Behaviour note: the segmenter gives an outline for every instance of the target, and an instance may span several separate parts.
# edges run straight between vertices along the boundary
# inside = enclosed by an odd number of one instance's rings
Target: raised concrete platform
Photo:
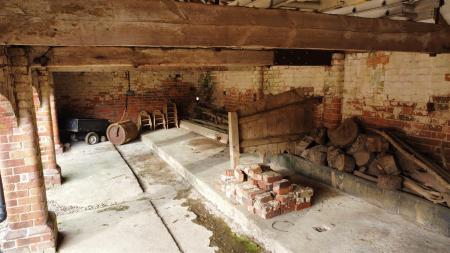
[[[399,215],[410,221],[414,222],[425,228],[444,235],[450,237],[450,209],[444,206],[433,203],[427,200],[411,194],[401,191],[384,190],[377,187],[376,183],[363,179],[352,174],[338,171],[326,166],[322,166],[314,164],[307,160],[293,155],[285,154],[269,158],[272,164],[279,166],[293,169],[300,174],[328,185],[351,195],[362,199],[391,213]]]
[[[241,206],[235,204],[228,200],[220,189],[219,179],[224,170],[229,168],[229,158],[227,146],[183,129],[169,129],[143,134],[142,141],[190,182],[199,192],[213,203],[228,217],[241,227],[244,232],[254,237],[269,250],[275,252],[447,252],[450,247],[450,240],[446,237],[424,229],[398,215],[392,214],[378,207],[319,183],[297,175],[293,170],[287,170],[279,171],[285,174],[290,174],[293,180],[311,186],[315,189],[312,208],[283,215],[269,220],[265,220],[249,213]],[[243,155],[241,162],[246,163],[258,162],[258,158],[250,155]],[[324,232],[317,232],[316,227],[324,228]]]

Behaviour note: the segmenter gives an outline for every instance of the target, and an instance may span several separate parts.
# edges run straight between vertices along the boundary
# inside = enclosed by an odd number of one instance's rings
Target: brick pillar
[[[334,53],[332,57],[332,64],[325,82],[324,93],[325,94],[323,102],[323,123],[326,128],[336,128],[341,123],[342,119],[342,104],[343,96],[344,74],[344,64],[345,54],[341,53]]]
[[[36,117],[39,140],[45,183],[47,188],[56,185],[61,185],[61,171],[56,161],[56,157],[54,141],[52,118],[50,106],[50,98],[51,90],[49,80],[49,72],[45,69],[38,69],[36,79],[40,93],[40,103],[35,103]],[[38,92],[34,91],[35,101],[38,99]]]
[[[50,72],[48,76],[49,90],[50,108],[52,120],[52,126],[53,138],[55,150],[56,153],[59,154],[63,153],[63,146],[60,141],[58,122],[57,112],[56,105],[55,89],[53,80],[53,76]]]
[[[0,251],[4,253],[17,252],[55,252],[57,232],[56,221],[54,214],[48,212],[42,166],[38,141],[32,90],[31,75],[27,66],[28,62],[24,49],[18,48],[10,48],[7,53],[11,58],[11,69],[16,93],[18,109],[18,118],[16,123],[11,106],[7,106],[9,102],[1,96],[0,107],[1,114],[0,123],[0,144],[1,156],[0,169],[5,197],[7,213],[7,230],[0,235],[1,240]]]

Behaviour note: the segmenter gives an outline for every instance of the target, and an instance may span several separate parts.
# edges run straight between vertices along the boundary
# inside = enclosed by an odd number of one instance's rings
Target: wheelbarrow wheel
[[[98,134],[94,132],[89,132],[86,136],[85,138],[85,142],[90,145],[96,144],[100,142],[100,138]]]

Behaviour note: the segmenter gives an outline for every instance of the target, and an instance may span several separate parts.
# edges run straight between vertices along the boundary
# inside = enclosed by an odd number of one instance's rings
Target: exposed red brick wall
[[[41,158],[43,169],[46,188],[49,187],[61,184],[61,172],[56,163],[56,158],[55,147],[53,137],[53,128],[50,104],[50,91],[51,93],[49,74],[48,70],[42,69],[34,72],[33,78],[35,83],[37,84],[33,91],[34,104],[36,116],[36,121],[38,133]]]
[[[230,69],[227,71],[212,71],[213,81],[213,94],[211,103],[216,107],[220,108],[227,111],[233,111],[241,106],[250,105],[255,101],[261,99],[267,94],[278,94],[296,88],[302,88],[307,96],[323,96],[323,89],[326,77],[325,73],[329,70],[325,67],[302,67],[280,66],[272,67],[254,67]],[[323,106],[320,104],[314,107],[314,124],[317,126],[323,126]]]
[[[63,117],[88,117],[109,119],[113,121],[117,121],[121,119],[125,105],[126,93],[128,89],[128,80],[126,72],[103,73],[99,72],[93,72],[89,73],[54,73],[54,84],[55,84],[58,114]],[[190,103],[194,102],[198,86],[198,80],[200,72],[182,71],[132,71],[130,74],[131,88],[136,94],[128,98],[128,114],[131,120],[135,121],[139,112],[145,110],[151,113],[155,109],[161,110],[166,102],[170,100],[176,103],[180,115],[185,114]],[[175,77],[178,73],[179,77]]]
[[[230,69],[227,71],[216,71],[212,72],[214,90],[212,98],[212,104],[219,108],[230,111],[236,110],[239,106],[248,105],[268,94],[278,94],[296,88],[302,88],[307,96],[324,96],[324,103],[318,104],[314,107],[313,122],[316,127],[334,127],[340,123],[342,117],[341,110],[343,75],[344,55],[340,54],[336,54],[333,59],[333,66],[283,66],[261,67],[254,67]]]
[[[41,252],[50,248],[54,249],[56,244],[56,221],[53,216],[48,213],[42,167],[38,140],[30,71],[27,65],[27,57],[23,49],[8,50],[9,55],[16,57],[17,61],[13,61],[12,70],[15,90],[17,95],[18,113],[18,121],[14,118],[12,109],[5,97],[0,96],[0,150],[1,154],[0,165],[0,171],[3,184],[7,214],[7,228],[1,239],[0,251],[5,253],[12,252]]]
[[[347,54],[345,65],[345,77],[343,113],[345,117],[359,116],[363,124],[374,127],[387,128],[397,131],[418,151],[428,155],[437,162],[441,162],[440,151],[442,144],[448,161],[450,161],[450,84],[447,79],[450,69],[450,55],[440,55],[433,57],[425,54],[377,52],[368,54],[367,53]]]

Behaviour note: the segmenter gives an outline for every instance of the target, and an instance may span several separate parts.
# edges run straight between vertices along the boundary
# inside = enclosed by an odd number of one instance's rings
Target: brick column
[[[61,184],[61,171],[56,161],[56,157],[54,141],[52,118],[50,106],[50,98],[51,90],[49,80],[49,72],[45,69],[39,69],[37,72],[37,80],[40,92],[40,104],[35,103],[36,117],[39,140],[45,183],[47,188],[52,186]],[[35,101],[38,99],[38,93],[34,91]]]
[[[5,197],[7,213],[7,230],[0,236],[1,240],[0,251],[5,253],[16,252],[55,252],[57,232],[56,221],[54,214],[48,212],[46,195],[38,141],[30,71],[27,66],[28,62],[23,49],[19,48],[9,48],[8,53],[11,60],[13,80],[16,92],[18,110],[17,123],[14,117],[12,109],[4,97],[0,98],[0,109],[1,113],[0,124],[0,144],[1,156],[0,169]]]
[[[332,57],[332,64],[325,82],[324,93],[325,94],[323,102],[323,123],[326,128],[336,128],[341,123],[342,119],[342,104],[343,96],[344,74],[344,64],[345,54],[341,53],[334,53]]]
[[[53,76],[50,72],[48,76],[49,89],[50,109],[52,120],[52,128],[55,151],[58,155],[64,152],[63,146],[60,141],[58,122],[57,112],[56,105],[55,89],[53,80]]]

